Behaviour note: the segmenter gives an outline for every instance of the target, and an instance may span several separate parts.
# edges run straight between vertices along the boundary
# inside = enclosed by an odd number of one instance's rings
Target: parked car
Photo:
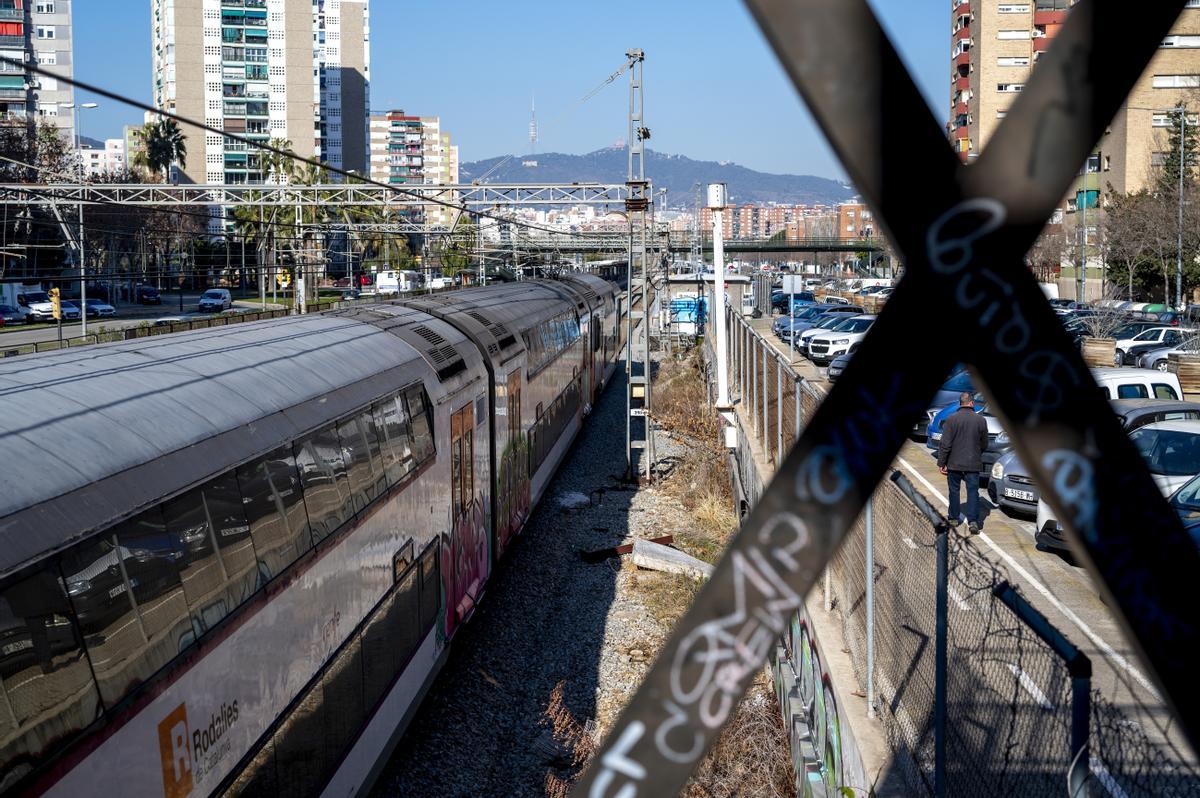
[[[836,314],[823,315],[823,316],[813,324],[810,328],[799,333],[796,337],[795,346],[804,356],[808,357],[808,345],[812,338],[819,334],[832,329],[845,320]]]
[[[62,319],[64,321],[77,321],[81,319],[82,315],[80,307],[70,300],[61,300],[60,304]]]
[[[1163,495],[1169,497],[1200,474],[1200,420],[1154,422],[1143,426],[1130,433],[1130,438],[1138,450]],[[1049,505],[1040,498],[1038,504],[1035,539],[1039,549],[1064,551],[1068,549],[1063,529]]]
[[[210,289],[204,292],[199,301],[198,306],[198,311],[202,313],[209,312],[222,312],[232,307],[232,299],[229,289]]]
[[[1200,351],[1200,338],[1192,333],[1179,343],[1171,345],[1148,344],[1131,347],[1126,354],[1126,363],[1130,364],[1130,358],[1134,358],[1131,365],[1140,368],[1157,370],[1163,372],[1168,371],[1169,363],[1169,354],[1174,353],[1195,353]]]
[[[1116,339],[1114,362],[1116,366],[1126,365],[1126,351],[1133,346],[1144,344],[1157,343],[1166,345],[1179,343],[1183,338],[1183,334],[1180,330],[1167,326],[1156,326],[1142,330],[1131,336],[1122,338],[1115,334],[1111,337]]]
[[[86,313],[89,318],[112,317],[116,315],[116,309],[111,305],[99,299],[93,298],[88,298],[85,302]]]
[[[1016,452],[1011,450],[999,458],[993,466],[988,487],[989,495],[993,502],[1007,510],[1028,513],[1036,513],[1040,492],[1030,473],[1021,462]],[[1200,404],[1191,402],[1149,399],[1123,399],[1110,401],[1110,405],[1126,431],[1130,432],[1148,424],[1164,421],[1191,420],[1200,420]]]
[[[982,467],[980,472],[985,480],[992,469],[993,464],[1004,454],[1011,450],[1011,443],[1005,434],[999,419],[988,412],[988,408],[981,395],[977,394],[975,398],[975,411],[984,417],[987,424],[988,436],[988,445],[982,454]],[[927,446],[936,458],[942,436],[941,429],[944,422],[958,410],[958,400],[936,412],[929,422],[927,432]]]
[[[834,295],[826,295],[818,298],[817,301],[826,304],[834,304],[846,305],[853,304],[846,298]]]
[[[844,316],[848,313],[853,314],[862,314],[862,309],[856,306],[848,305],[842,306],[832,305],[811,305],[807,310],[793,317],[783,316],[774,323],[776,333],[781,340],[788,341],[794,336],[811,328],[821,319],[831,316]]]
[[[791,299],[793,311],[793,314],[797,308],[816,304],[816,299],[813,293],[808,291],[803,291],[790,294],[784,292],[772,293],[772,306],[774,310],[787,314],[789,299]]]
[[[813,337],[809,342],[807,351],[809,359],[818,364],[827,364],[838,356],[853,352],[864,338],[876,319],[876,315],[855,315],[846,319],[830,330]]]
[[[1171,496],[1170,503],[1181,519],[1185,527],[1198,547],[1200,547],[1200,476],[1188,482]]]
[[[1183,394],[1178,378],[1175,374],[1148,369],[1126,368],[1093,368],[1091,372],[1105,398],[1110,399],[1139,399],[1180,400]]]
[[[774,320],[772,327],[773,332],[778,336],[782,337],[781,334],[785,326],[789,326],[794,321],[804,320],[806,321],[814,319],[822,314],[828,306],[812,304],[807,306],[794,308],[791,315],[785,313]]]
[[[0,304],[0,327],[8,326],[23,325],[26,323],[26,314],[18,308],[10,305]]]
[[[854,353],[847,353],[832,360],[826,370],[827,379],[831,382],[835,381],[842,375]]]
[[[146,305],[151,304],[158,305],[162,305],[162,298],[160,292],[156,287],[148,285],[139,285],[136,290],[135,295],[137,303]]]

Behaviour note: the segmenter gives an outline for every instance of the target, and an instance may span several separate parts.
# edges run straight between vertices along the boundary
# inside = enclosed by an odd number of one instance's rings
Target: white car
[[[232,299],[229,289],[208,289],[201,297],[198,304],[198,311],[202,313],[207,312],[222,312],[232,307]]]
[[[841,355],[853,352],[864,338],[876,318],[876,315],[856,315],[847,319],[830,330],[817,335],[809,340],[807,350],[809,359],[818,364],[824,365]]]
[[[815,336],[831,330],[846,320],[846,318],[835,315],[830,315],[821,319],[811,327],[799,333],[795,338],[794,344],[796,349],[804,356],[808,357],[808,344]]]
[[[1167,498],[1194,477],[1200,474],[1200,420],[1178,420],[1151,423],[1140,427],[1130,433],[1130,438],[1141,454],[1162,494]],[[1039,499],[1037,511],[1036,540],[1040,549],[1068,550],[1062,528],[1050,506],[1043,499]]]
[[[1160,343],[1167,345],[1182,342],[1184,333],[1177,327],[1164,326],[1146,329],[1130,338],[1125,338],[1116,340],[1115,364],[1119,366],[1123,364],[1126,351],[1132,346],[1153,343]]]
[[[849,300],[843,297],[834,295],[828,295],[824,296],[818,297],[817,302],[819,304],[825,304],[848,305],[852,303]]]

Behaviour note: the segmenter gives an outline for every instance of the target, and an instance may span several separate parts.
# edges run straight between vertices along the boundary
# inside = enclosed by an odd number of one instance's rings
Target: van
[[[232,307],[232,298],[229,290],[223,288],[207,289],[199,300],[198,307],[199,312],[222,312]]]
[[[377,273],[376,280],[376,294],[397,294],[416,290],[419,286],[420,276],[416,271],[408,270],[390,270]]]
[[[1179,400],[1184,397],[1177,375],[1170,372],[1162,372],[1152,369],[1126,368],[1092,368],[1091,372],[1105,399],[1144,399]]]

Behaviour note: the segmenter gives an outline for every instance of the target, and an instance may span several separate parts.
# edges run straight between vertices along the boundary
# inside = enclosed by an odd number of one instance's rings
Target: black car
[[[939,389],[931,403],[930,408],[914,427],[912,433],[913,437],[922,440],[926,440],[929,421],[943,408],[949,405],[958,403],[960,394],[964,392],[976,393],[970,374],[962,364],[956,366],[947,380]]]
[[[846,368],[854,352],[850,352],[834,359],[827,368],[827,379],[831,382],[836,381],[842,374]]]
[[[147,305],[153,304],[158,305],[162,305],[162,298],[159,291],[156,287],[147,285],[142,285],[137,287],[136,292],[136,299],[137,303]]]
[[[1184,527],[1191,536],[1195,544],[1200,548],[1200,476],[1191,480],[1178,489],[1169,501],[1173,509],[1177,512],[1183,523]]]

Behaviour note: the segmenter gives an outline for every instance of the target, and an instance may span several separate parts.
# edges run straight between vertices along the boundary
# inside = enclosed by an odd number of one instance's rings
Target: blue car
[[[804,291],[791,294],[780,292],[772,292],[772,308],[786,313],[789,297],[792,299],[792,304],[793,312],[798,307],[815,304],[817,299],[811,291]]]
[[[930,408],[914,427],[913,435],[919,439],[927,438],[927,428],[934,415],[947,405],[957,405],[960,393],[965,392],[977,393],[969,374],[966,370],[965,365],[960,364],[955,366],[947,380],[939,389],[930,403]]]

